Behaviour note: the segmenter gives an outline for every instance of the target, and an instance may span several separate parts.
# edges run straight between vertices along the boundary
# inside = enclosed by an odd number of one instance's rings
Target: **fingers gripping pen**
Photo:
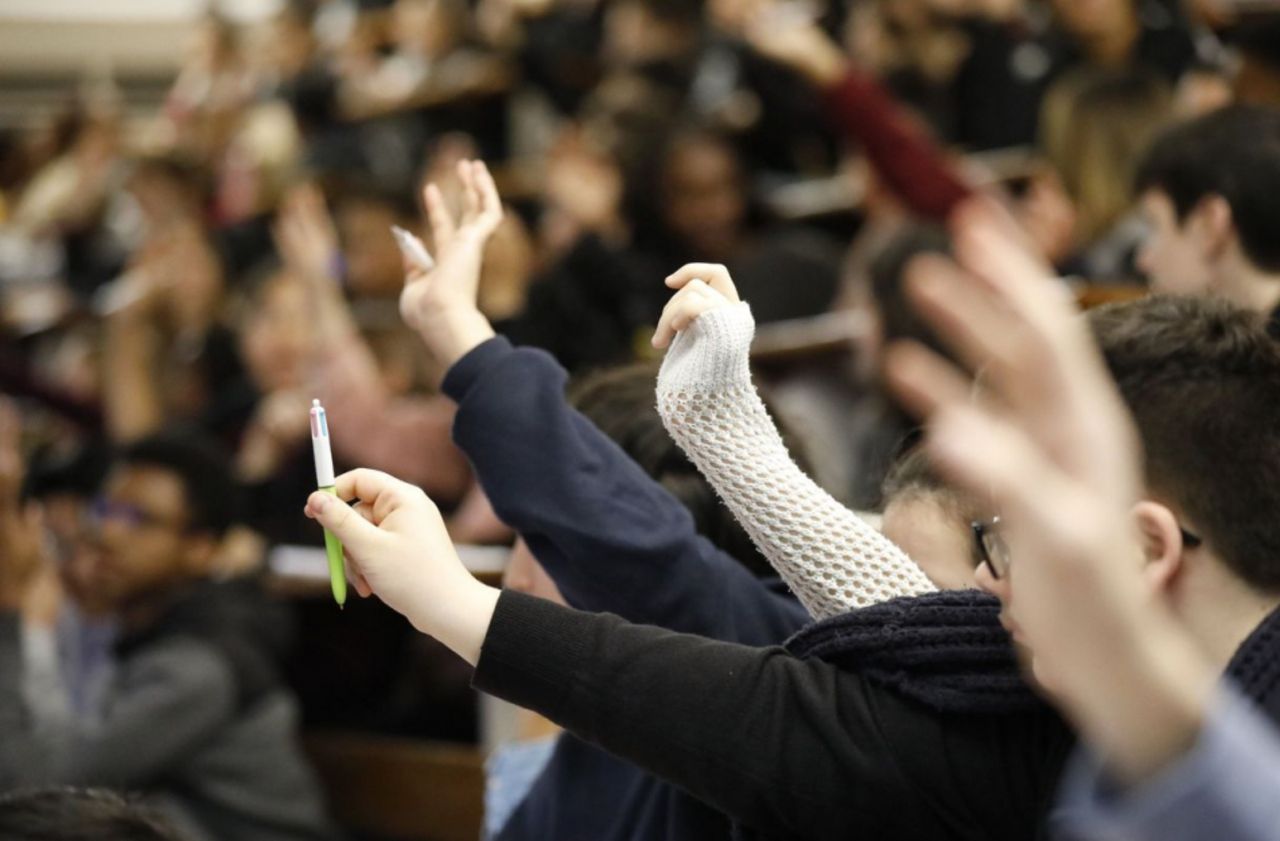
[[[314,399],[310,411],[310,421],[317,485],[319,490],[336,495],[335,479],[326,414],[318,399]],[[335,600],[340,607],[345,605],[347,590],[343,559],[343,550],[341,542],[327,528],[323,531],[329,568],[332,592]]]

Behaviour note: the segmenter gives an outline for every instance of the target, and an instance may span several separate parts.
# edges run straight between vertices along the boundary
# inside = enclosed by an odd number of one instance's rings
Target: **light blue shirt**
[[[1232,686],[1225,686],[1216,698],[1198,740],[1189,753],[1140,786],[1122,790],[1110,783],[1097,757],[1082,748],[1069,764],[1052,822],[1055,838],[1071,841],[1280,841],[1280,730]]]
[[[496,838],[512,814],[523,801],[549,762],[559,736],[550,736],[545,738],[511,743],[498,748],[489,759],[486,770],[485,813],[484,839]]]

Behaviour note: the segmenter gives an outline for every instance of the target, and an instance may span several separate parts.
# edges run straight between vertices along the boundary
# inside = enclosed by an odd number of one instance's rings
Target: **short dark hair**
[[[1136,180],[1138,193],[1156,188],[1171,199],[1180,222],[1206,197],[1220,195],[1230,207],[1244,253],[1254,264],[1268,271],[1280,271],[1280,110],[1255,105],[1233,105],[1173,127],[1156,139],[1139,168]]]
[[[1228,567],[1241,579],[1261,592],[1280,593],[1280,344],[1268,336],[1261,316],[1216,298],[1155,296],[1132,302],[1101,307],[1089,312],[1090,325],[1122,394],[1136,421],[1145,453],[1145,480],[1152,497],[1177,507],[1189,521],[1188,527],[1214,546]]]
[[[229,468],[230,457],[221,447],[198,430],[187,427],[175,427],[132,442],[119,450],[114,460],[116,464],[158,467],[175,473],[182,483],[189,517],[188,529],[220,537],[237,521],[239,493]]]
[[[918,314],[906,291],[906,270],[914,259],[926,255],[950,256],[952,251],[950,238],[946,230],[938,226],[915,223],[892,236],[872,259],[869,268],[869,275],[875,307],[880,316],[884,343],[902,340],[915,340],[950,359],[950,354],[925,321]]]
[[[41,788],[14,791],[0,795],[0,836],[8,841],[179,841],[180,836],[162,820],[137,804],[114,792],[97,789],[57,788]]]
[[[681,502],[692,515],[698,532],[757,576],[776,575],[744,529],[718,497],[715,491],[666,431],[657,409],[654,393],[659,363],[641,362],[589,374],[574,384],[569,393],[570,402],[623,450],[650,476]],[[779,424],[785,443],[802,470],[808,467],[801,447],[783,424]]]

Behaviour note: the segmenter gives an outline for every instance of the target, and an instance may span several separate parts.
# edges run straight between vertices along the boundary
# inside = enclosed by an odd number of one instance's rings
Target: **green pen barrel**
[[[324,529],[324,539],[329,568],[332,593],[336,602],[340,607],[344,606],[347,596],[347,586],[343,558],[343,548],[341,542],[328,529]],[[337,496],[334,486],[329,486],[319,489],[325,492]]]

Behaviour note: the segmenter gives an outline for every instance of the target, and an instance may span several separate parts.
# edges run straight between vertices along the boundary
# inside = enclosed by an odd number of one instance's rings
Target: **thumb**
[[[326,491],[316,491],[308,498],[305,515],[317,521],[336,536],[353,555],[359,556],[372,549],[375,543],[381,539],[381,535],[377,527],[357,513],[352,507]]]

